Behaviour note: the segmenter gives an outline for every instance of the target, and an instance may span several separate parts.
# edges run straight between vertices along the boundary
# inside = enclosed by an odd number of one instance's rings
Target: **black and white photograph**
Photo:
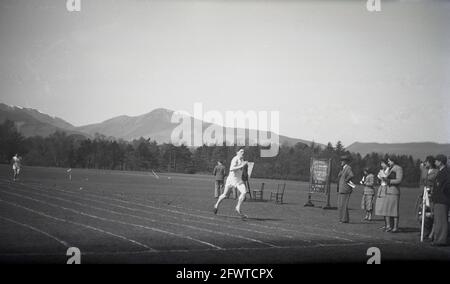
[[[0,264],[124,264],[177,265],[165,280],[194,279],[206,281],[217,279],[274,279],[282,277],[274,265],[331,264],[450,263],[449,215],[450,193],[450,1],[442,0],[101,0],[0,0]]]

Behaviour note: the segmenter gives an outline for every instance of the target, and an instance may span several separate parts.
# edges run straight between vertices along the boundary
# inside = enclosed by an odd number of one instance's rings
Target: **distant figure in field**
[[[217,214],[218,208],[220,204],[226,197],[229,191],[234,187],[239,191],[239,196],[237,204],[235,210],[241,217],[246,218],[247,216],[241,213],[241,205],[244,200],[246,192],[246,187],[242,179],[243,167],[248,163],[243,160],[244,149],[240,149],[232,160],[230,164],[230,169],[229,174],[226,181],[225,186],[224,192],[222,194],[218,199],[214,207],[214,214]]]
[[[224,179],[226,174],[226,170],[225,167],[220,160],[219,160],[213,171],[213,175],[215,176],[215,191],[214,195],[216,199],[217,198],[221,195],[224,188]]]
[[[400,185],[403,179],[403,169],[396,162],[391,156],[388,160],[388,164],[390,167],[389,174],[386,179],[387,185],[386,195],[384,203],[385,208],[384,209],[386,221],[386,232],[390,232],[394,233],[398,232],[399,220],[399,211],[400,189]],[[391,222],[392,219],[393,225]]]
[[[385,222],[385,225],[379,229],[386,230],[387,228],[386,217],[385,206],[384,204],[386,196],[387,188],[387,177],[389,174],[389,169],[387,161],[381,161],[380,166],[381,164],[381,168],[377,176],[377,177],[380,181],[380,185],[378,189],[376,198],[375,207],[375,215],[382,216]]]
[[[349,214],[348,207],[350,196],[353,190],[349,183],[354,176],[351,168],[349,164],[351,158],[347,156],[341,156],[341,166],[342,168],[338,175],[338,203],[339,219],[340,223],[349,223]]]
[[[420,186],[421,190],[426,189],[428,194],[428,200],[426,200],[425,208],[424,231],[424,236],[429,240],[433,239],[432,238],[433,213],[432,210],[433,206],[432,199],[432,194],[435,181],[438,171],[435,165],[435,158],[432,156],[428,156],[425,160],[420,166],[421,172]]]
[[[15,154],[12,158],[12,162],[13,176],[13,181],[15,181],[17,180],[21,170],[21,158],[17,155],[19,154]]]
[[[448,226],[448,217],[450,202],[450,175],[447,166],[447,157],[443,155],[437,155],[435,160],[435,164],[438,170],[437,175],[435,179],[435,183],[432,194],[433,204],[434,217],[433,230],[433,246],[447,246]]]
[[[364,187],[364,191],[361,204],[361,208],[365,211],[365,215],[364,220],[366,220],[371,221],[373,212],[374,196],[375,192],[374,187],[374,174],[370,173],[368,168],[364,168],[364,175],[360,183],[365,186]]]

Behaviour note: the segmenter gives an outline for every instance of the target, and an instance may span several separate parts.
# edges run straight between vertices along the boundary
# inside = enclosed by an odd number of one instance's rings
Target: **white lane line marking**
[[[83,193],[85,195],[112,201],[121,202],[127,204],[135,205],[153,209],[160,210],[173,213],[178,214],[206,219],[211,220],[217,221],[222,219],[220,219],[194,214],[168,209],[152,206],[136,202],[127,201],[118,199],[101,196],[97,194]],[[285,232],[292,232],[296,234],[310,235],[323,237],[330,238],[343,241],[354,242],[354,240],[344,238],[340,237],[326,235],[322,234],[306,232],[291,230],[279,227],[274,227],[246,222],[250,225],[254,226],[261,227],[272,230],[281,230]],[[58,190],[73,194],[77,193],[70,191]],[[54,189],[57,190],[59,189]]]
[[[54,196],[32,192],[32,194],[58,200],[69,203],[109,213],[118,215],[125,216],[148,221],[156,223],[161,223],[161,221],[141,216],[130,214],[120,212],[94,206],[88,205],[83,203],[77,202]],[[165,224],[170,224],[176,226],[187,227],[196,230],[207,232],[212,234],[216,234],[245,240],[261,244],[272,247],[280,247],[270,243],[255,239],[239,235],[222,232],[210,230],[209,229],[177,223],[164,221]],[[136,209],[137,210],[127,207],[118,205],[114,205],[104,202],[94,201],[91,199],[86,199],[78,197],[79,199],[101,203],[103,203],[109,206],[118,207],[126,209],[132,211],[139,211],[147,213],[147,211]],[[28,198],[28,197],[18,194],[1,191],[1,192],[17,196],[23,198]],[[159,215],[164,217],[165,215],[157,213]]]
[[[327,232],[335,233],[343,235],[347,235],[355,237],[360,237],[367,238],[372,240],[375,239],[383,241],[386,239],[358,233],[345,232],[334,229],[329,229],[303,224],[282,223],[287,225],[291,228],[295,228],[304,229],[305,227],[313,229],[318,229]],[[306,234],[324,237],[324,235],[315,233],[300,232],[297,230],[291,230],[283,228],[276,226],[267,226],[245,222],[249,225],[266,228],[273,230],[281,230],[286,232],[290,232]],[[166,205],[168,206],[181,209],[200,212],[209,213],[208,211],[198,210],[199,209],[186,208],[181,206],[171,205]],[[404,244],[414,244],[414,242],[404,241],[392,239],[390,241],[395,243]],[[122,200],[112,199],[94,194],[89,195],[109,200],[111,200],[128,203]],[[212,218],[187,213],[183,215],[190,216],[197,216],[201,218],[205,218],[210,219],[215,221],[218,219]],[[46,189],[51,190],[55,190],[72,194],[77,194],[77,192],[46,188]],[[354,242],[354,240],[338,237],[333,238],[347,241]],[[22,183],[19,184],[30,188],[34,190],[35,189]],[[154,204],[157,202],[150,200],[145,200]],[[141,206],[150,207],[143,204],[137,204]],[[162,208],[156,208],[162,210],[169,210]],[[192,222],[200,222],[198,221],[190,220]],[[37,186],[42,187],[42,185],[40,184]],[[118,194],[111,194],[116,196]],[[181,212],[176,214],[183,214]],[[250,229],[248,230],[255,231]],[[190,219],[183,219],[188,220]]]
[[[108,235],[113,236],[126,241],[147,249],[154,250],[146,245],[143,244],[131,239],[126,238],[126,237],[109,232],[92,226],[83,224],[81,223],[70,221],[66,219],[55,217],[39,211],[29,208],[13,202],[6,201],[0,198],[0,202],[2,202],[18,208],[20,208],[38,215],[46,217],[54,220],[80,226],[86,228],[103,233]]]
[[[47,232],[41,230],[33,226],[23,223],[17,221],[3,216],[0,216],[0,219],[13,223],[17,225],[22,226],[31,230],[37,232],[46,236],[56,241],[64,246],[68,248],[72,246],[67,243],[67,242],[56,237]]]
[[[297,228],[302,229],[307,228],[314,229],[318,229],[322,231],[329,232],[356,237],[361,237],[371,239],[373,240],[374,238],[373,236],[357,233],[339,231],[335,229],[327,229],[309,225],[303,224],[296,224],[288,223],[284,222],[283,224],[285,224],[292,228]],[[299,232],[298,230],[291,230],[284,228],[279,227],[272,222],[268,222],[271,224],[276,226],[266,226],[254,223],[248,223],[254,226],[264,227],[265,228],[269,228],[272,230],[280,229],[287,232],[294,232],[304,234],[319,236],[325,236],[319,233]],[[185,210],[195,211],[201,213],[210,213],[207,211],[189,208],[184,207],[175,205],[167,205],[167,206]],[[345,241],[354,242],[355,240],[350,239],[336,236],[333,237],[333,238]],[[409,243],[403,241],[397,240],[390,240],[396,243]],[[155,201],[149,200],[145,200],[153,204],[157,204]],[[123,197],[117,194],[111,194],[114,196]],[[385,239],[375,237],[377,239],[382,241]],[[128,197],[130,199],[136,200],[136,198]],[[160,208],[161,210],[165,210],[164,208]]]
[[[155,211],[143,210],[138,210],[143,212],[147,212],[150,214],[156,214],[180,220],[198,223],[216,226],[225,227],[233,229],[246,231],[265,235],[269,235],[277,237],[280,237],[280,235],[268,232],[259,231],[246,228],[238,227],[221,223],[221,224],[206,222],[196,220],[177,217],[154,212]],[[210,211],[198,210],[199,209],[187,208],[183,207],[174,205],[168,205],[166,206],[182,209],[199,212],[200,213],[211,213]],[[284,234],[282,237],[292,239],[296,238],[291,235]],[[55,189],[55,190],[60,191],[71,194],[74,194],[74,192]],[[157,204],[157,202],[150,200],[146,199],[146,201],[153,204]],[[112,194],[112,196],[124,197],[118,194]],[[126,197],[134,200],[138,200],[135,198]],[[166,208],[157,207],[163,210]],[[237,219],[241,219],[241,217],[236,217]],[[101,202],[107,204],[112,204],[110,203]],[[214,218],[215,221],[219,219]],[[132,208],[130,207],[123,207],[126,208]],[[228,215],[224,217],[229,217]],[[235,224],[234,222],[230,224]],[[100,201],[95,201],[98,202]]]
[[[363,237],[371,239],[375,238],[372,236],[359,233],[355,233],[339,231],[335,229],[328,229],[315,226],[313,226],[305,224],[296,224],[288,223],[284,222],[283,224],[285,224],[291,227],[291,228],[295,228],[302,227],[299,229],[303,229],[306,227],[312,229],[318,229],[327,232],[332,232],[344,235],[359,237]],[[179,209],[193,211],[201,213],[211,213],[208,211],[202,210],[175,205],[168,205],[167,206]],[[146,202],[149,202],[153,204],[158,204],[155,201],[146,199]],[[124,197],[118,194],[112,194],[112,196],[120,197]],[[392,240],[393,242],[404,243],[406,243],[398,240]],[[135,200],[138,200],[135,198],[131,197],[127,197],[127,198]],[[349,240],[351,239],[340,238],[343,240]],[[377,238],[380,240],[385,240],[382,238]],[[270,224],[274,224],[273,222],[270,222]],[[271,228],[275,228],[277,227],[273,227]],[[299,231],[294,231],[297,232]]]
[[[128,204],[136,205],[144,207],[158,210],[162,210],[168,212],[189,216],[212,220],[218,220],[217,218],[194,214],[158,207],[152,206],[138,202],[127,201],[114,198],[110,198],[102,196],[95,194],[83,193],[86,195],[101,198],[112,201],[122,202]],[[351,242],[355,242],[354,240],[346,238],[335,236],[326,235],[318,233],[314,233],[288,229],[276,226],[277,227],[264,225],[253,223],[248,222],[248,224],[253,226],[260,227],[272,230],[281,230],[285,232],[289,232],[299,234],[303,234],[315,236],[331,238],[344,241]],[[75,194],[73,191],[69,193]]]
[[[320,234],[294,230],[285,229],[285,228],[269,226],[258,224],[248,222],[249,225],[253,226],[260,227],[272,230],[281,230],[285,232],[289,232],[297,234],[303,234],[324,237],[331,238],[345,241],[354,242],[353,240],[339,237]],[[178,214],[196,217],[212,220],[218,220],[215,218],[184,212],[157,207],[144,204],[137,202],[133,202],[125,201],[113,198],[111,199],[114,201],[123,202],[129,204],[136,205],[148,208],[165,211],[173,213]]]
[[[187,239],[218,249],[223,249],[220,247],[215,245],[208,242],[197,239],[192,237],[171,232],[164,230],[151,227],[138,224],[135,224],[121,221],[102,217],[90,214],[84,212],[69,208],[61,206],[51,203],[21,195],[3,191],[2,192],[7,194],[16,195],[20,197],[53,207],[72,212],[77,214],[104,221],[121,224],[136,227],[143,229],[150,230],[174,236],[181,238]],[[151,249],[147,245],[146,248]]]
[[[224,220],[222,219],[218,219],[213,217],[209,217],[201,215],[178,211],[179,210],[174,210],[152,206],[138,202],[127,201],[115,198],[112,198],[84,192],[83,194],[86,196],[90,196],[95,197],[106,200],[120,202],[127,204],[135,205],[140,206],[147,208],[153,209],[160,210],[177,214],[211,220],[217,221],[218,220]],[[254,227],[264,228],[273,231],[281,230],[281,231],[290,233],[320,237],[325,238],[329,238],[342,241],[351,242],[355,242],[355,240],[350,239],[342,237],[322,234],[289,229],[277,226],[271,226],[254,223],[246,222],[248,224]],[[61,191],[77,195],[77,192],[61,190],[55,188],[54,190]],[[343,234],[348,235],[347,233],[341,232]],[[306,241],[313,242],[308,240]]]
[[[41,186],[40,189],[32,188],[32,190],[36,190],[47,193],[51,190],[51,192],[57,191],[63,194],[70,194],[71,196],[76,195],[77,198],[84,200],[88,200],[107,205],[128,209],[133,211],[137,211],[144,212],[148,214],[154,214],[174,219],[179,220],[197,223],[215,226],[223,227],[255,233],[266,235],[270,235],[275,237],[279,237],[279,235],[273,233],[260,231],[255,230],[246,228],[238,227],[221,223],[221,224],[200,221],[198,220],[189,219],[168,215],[161,214],[154,211],[144,210],[128,207],[110,203],[104,202],[97,200],[87,199],[80,197],[78,193],[70,191],[58,189],[45,189],[44,191]],[[95,194],[87,194],[90,196],[101,198],[112,201],[115,201],[106,197]],[[295,238],[291,235],[286,234],[282,236],[291,239]],[[159,210],[164,210],[164,208],[156,208]],[[220,220],[212,218],[215,221]],[[119,200],[117,201],[124,202],[123,200]],[[197,216],[196,214],[192,216]],[[32,187],[26,186],[30,188]],[[187,215],[188,214],[182,214]]]
[[[339,233],[344,235],[355,236],[360,236],[369,238],[373,238],[370,236],[355,233],[351,233],[338,231],[334,229],[331,230],[323,228],[308,225],[304,224],[296,224],[288,223],[284,222],[283,224],[289,225],[292,227],[300,227],[300,229],[304,229],[306,227],[312,229],[319,229],[323,231],[330,232]],[[176,208],[184,210],[195,211],[201,213],[210,213],[207,211],[201,210],[184,207],[175,205],[167,205],[167,206]],[[293,231],[291,230],[288,231],[294,232],[312,235],[323,236],[322,234],[318,234],[303,232],[299,232],[296,230]],[[349,241],[354,241],[354,240],[343,238],[335,237],[342,240]],[[153,204],[157,204],[155,201],[149,200],[145,200]],[[272,227],[274,226],[270,227],[272,230],[276,228],[277,229],[281,227]],[[115,196],[120,197],[120,195],[114,194],[112,195]],[[135,200],[136,200],[136,198],[130,197],[128,198]],[[252,225],[258,226],[260,224],[256,224],[252,223]],[[270,224],[275,224],[272,222],[270,222]]]

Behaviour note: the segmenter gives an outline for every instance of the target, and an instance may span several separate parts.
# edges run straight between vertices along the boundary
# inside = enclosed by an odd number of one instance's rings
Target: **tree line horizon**
[[[380,162],[394,156],[404,171],[404,179],[403,186],[414,187],[419,186],[420,172],[420,159],[415,159],[410,155],[402,155],[371,153],[363,157],[358,153],[348,152],[340,140],[333,145],[330,141],[324,148],[313,142],[309,145],[299,142],[292,146],[286,145],[279,146],[279,154],[274,157],[259,157],[261,146],[209,146],[205,145],[198,147],[175,146],[169,143],[159,144],[149,138],[141,138],[127,141],[98,134],[93,139],[78,135],[68,135],[62,131],[58,131],[46,137],[39,136],[25,137],[18,132],[14,122],[7,120],[0,125],[0,163],[10,163],[12,156],[17,153],[22,157],[22,163],[26,166],[33,166],[94,169],[132,171],[145,171],[170,172],[192,174],[200,173],[205,174],[211,174],[219,159],[227,167],[239,148],[245,148],[245,160],[256,163],[252,173],[252,178],[261,178],[306,181],[310,180],[310,158],[331,159],[331,181],[336,182],[340,167],[339,158],[343,155],[349,155],[356,183],[362,178],[364,168],[369,168],[372,173],[376,174],[381,167]]]

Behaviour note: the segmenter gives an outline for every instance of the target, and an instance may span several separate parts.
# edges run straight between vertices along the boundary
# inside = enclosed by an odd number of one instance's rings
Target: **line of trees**
[[[17,131],[13,122],[5,121],[0,127],[0,162],[9,163],[13,154],[18,153],[22,156],[24,165],[37,166],[46,166],[72,168],[89,168],[98,169],[142,171],[154,170],[159,172],[198,173],[211,173],[218,160],[222,160],[227,166],[240,146],[203,146],[195,148],[189,148],[185,146],[175,146],[171,144],[158,144],[150,139],[141,138],[131,141],[118,140],[99,135],[92,139],[87,139],[83,136],[69,135],[63,132],[57,132],[47,137],[36,136],[25,138]],[[345,154],[352,156],[352,167],[357,179],[361,178],[363,170],[367,166],[374,173],[378,172],[382,160],[388,156],[372,153],[363,157],[359,154],[347,152],[339,140],[334,146],[330,142],[325,148],[314,144],[308,145],[301,143],[291,146],[284,145],[280,147],[278,156],[261,159],[259,146],[246,147],[246,160],[256,162],[252,177],[309,181],[311,157],[332,159],[332,181],[336,181],[340,166],[339,157]],[[404,170],[404,186],[417,186],[420,177],[419,160],[414,160],[412,156],[395,156]]]

